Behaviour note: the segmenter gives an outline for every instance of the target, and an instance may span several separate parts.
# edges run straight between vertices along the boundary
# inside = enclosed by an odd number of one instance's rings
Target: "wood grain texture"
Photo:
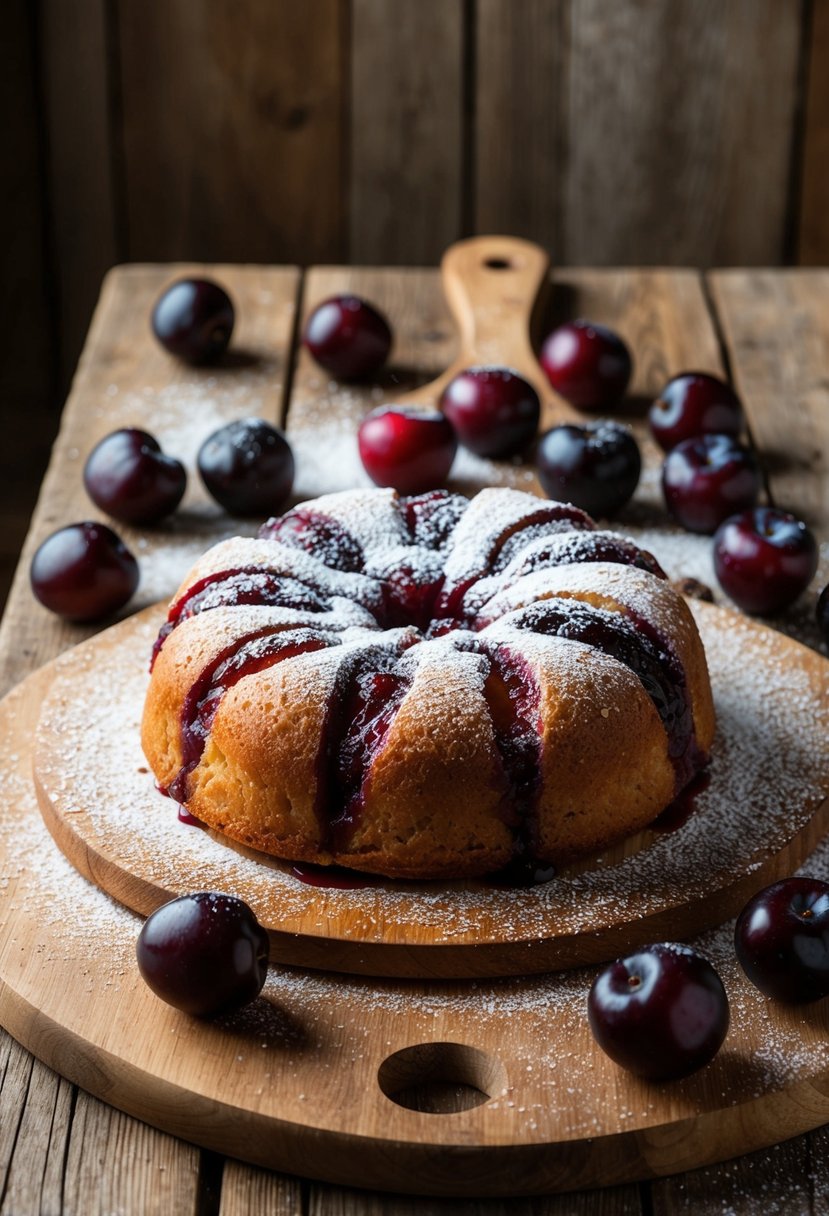
[[[15,1083],[18,1089],[16,1106],[20,1112],[19,1123],[13,1110],[9,1129],[17,1141],[27,1146],[26,1160],[17,1152],[8,1164],[8,1170],[1,1189],[0,1212],[11,1214],[60,1210],[62,1200],[64,1156],[73,1114],[72,1107],[73,1087],[38,1061],[32,1061],[16,1044],[12,1046],[10,1076],[4,1077],[3,1090],[10,1081],[10,1097],[14,1098]],[[0,1110],[6,1102],[0,1090]]]
[[[579,420],[579,414],[552,389],[533,349],[532,339],[546,307],[550,286],[550,257],[539,245],[512,237],[480,236],[457,242],[447,249],[441,261],[441,286],[459,336],[459,349],[451,364],[437,378],[402,395],[399,403],[437,409],[444,389],[458,375],[471,366],[505,366],[518,373],[536,390],[541,406],[539,429]]]
[[[550,251],[554,264],[565,260],[563,220],[563,196],[567,170],[563,140],[568,73],[569,4],[560,0],[525,0],[519,7],[509,0],[478,0],[475,9],[474,210],[475,232],[508,233],[541,243]]]
[[[824,536],[829,529],[829,309],[829,270],[805,271],[715,271],[709,276],[737,389],[743,401],[754,441],[764,458],[773,499],[779,506],[797,513]]]
[[[564,246],[567,261],[588,264],[754,264],[780,261],[784,252],[789,157],[794,124],[800,32],[800,5],[766,0],[676,0],[669,4],[645,4],[632,0],[608,5],[601,0],[580,0],[571,7]]]
[[[198,1216],[198,1179],[199,1151],[143,1123],[137,1122],[115,1109],[80,1091],[73,1113],[64,1179],[63,1210],[73,1216],[107,1216],[112,1212],[145,1213],[149,1216]]]
[[[51,233],[50,250],[52,279],[57,317],[59,377],[64,396],[78,359],[105,273],[121,258],[116,231],[118,224],[113,177],[116,171],[112,126],[116,123],[108,67],[106,0],[82,0],[74,4],[46,4],[41,6],[40,37],[48,159],[47,170]]]
[[[311,1189],[309,1216],[640,1216],[642,1211],[638,1187],[628,1186],[564,1196],[551,1196],[523,1199],[515,1197],[503,1200],[470,1200],[380,1196],[359,1190],[347,1191],[314,1183]]]
[[[826,265],[829,261],[829,127],[829,0],[811,0],[811,29],[806,55],[807,86],[802,134],[802,163],[799,187],[800,193],[797,240],[797,261],[802,265]]]
[[[813,652],[764,627],[737,624],[731,611],[699,604],[696,615],[706,650],[719,721],[707,786],[686,823],[671,833],[647,830],[559,872],[554,882],[541,888],[499,889],[488,882],[409,883],[383,879],[346,892],[297,882],[290,865],[213,834],[181,828],[172,802],[158,794],[141,751],[134,723],[147,686],[146,664],[160,619],[155,610],[131,618],[66,655],[44,701],[32,746],[34,782],[45,823],[63,852],[90,881],[142,916],[194,888],[231,892],[248,902],[271,936],[271,961],[300,967],[383,977],[468,978],[530,975],[610,960],[655,940],[684,940],[735,915],[757,889],[791,873],[814,849],[829,827],[829,761],[820,752],[829,724],[826,663]],[[746,772],[745,749],[769,730],[763,702],[796,688],[799,697],[775,732],[783,763]],[[755,810],[736,830],[734,806],[741,800]],[[803,766],[811,764],[813,783],[794,796]],[[103,718],[96,704],[101,686],[112,689]],[[744,660],[736,669],[723,652],[738,644]],[[762,673],[764,701],[756,698],[757,674]]]
[[[554,301],[558,316],[582,313],[616,324],[635,345],[638,369],[633,390],[637,396],[655,392],[667,373],[691,365],[721,369],[720,354],[696,275],[661,276],[578,271],[559,274],[560,289]],[[381,292],[397,328],[396,387],[406,386],[440,370],[450,361],[456,342],[435,276],[422,272],[394,276],[339,269],[319,272],[317,286]],[[16,1133],[32,1074],[30,1059],[0,1031],[0,1190],[10,1161],[19,1176],[45,1169]],[[740,1216],[768,1211],[767,1196],[782,1205],[786,1181],[795,1190],[802,1176],[802,1159],[775,1154],[767,1159],[781,1166],[776,1186],[771,1189],[766,1169],[730,1165],[707,1172],[709,1196],[724,1193],[740,1204]],[[69,643],[78,632],[65,633],[43,613],[33,615],[24,576],[21,580],[15,630],[4,630],[0,641],[7,678],[15,671],[19,676]],[[338,398],[371,401],[372,394],[330,387],[313,366],[300,360],[299,395],[301,408],[321,419]],[[637,1188],[605,1191],[589,1200],[583,1194],[550,1201],[555,1212],[636,1212]],[[829,1184],[825,1170],[826,1132],[813,1134],[814,1213],[826,1206]],[[353,1210],[361,1196],[321,1187],[319,1212]],[[111,1194],[122,1193],[125,1213],[142,1213],[117,1186],[118,1160],[107,1155],[99,1183]],[[442,1207],[437,1201],[383,1200],[387,1211],[430,1213]],[[143,424],[153,427],[164,414],[155,395],[139,403]],[[63,502],[62,483],[77,483],[76,461],[62,460],[57,481],[59,501]],[[123,349],[135,340],[137,321],[125,302],[119,317],[125,327]],[[154,549],[146,564],[152,578],[156,563],[166,563],[163,552]],[[53,490],[48,489],[41,512],[41,527],[46,527]],[[729,1188],[728,1177],[736,1169],[742,1181],[738,1192]],[[28,1062],[23,1074],[17,1073],[9,1052]],[[130,1170],[140,1173],[135,1185],[138,1196],[145,1188],[137,1161]],[[479,1204],[453,1205],[453,1210],[479,1211]],[[694,1212],[679,1196],[675,1211]],[[206,388],[195,397],[203,407],[210,397]],[[144,1165],[149,1174],[157,1168],[155,1155]],[[87,410],[97,409],[95,396],[86,399]],[[534,1200],[527,1210],[539,1213],[541,1201]],[[239,408],[254,408],[249,398],[239,401]],[[51,1153],[61,1159],[59,1146],[52,1144]],[[784,311],[778,321],[784,327],[789,313]]]
[[[293,1168],[300,1154],[303,1172],[339,1183],[444,1195],[504,1195],[574,1189],[674,1172],[779,1140],[823,1121],[829,1111],[825,1048],[829,1014],[823,1002],[795,1013],[769,1003],[746,981],[731,951],[729,934],[706,940],[736,1012],[725,1047],[705,1070],[667,1086],[654,1086],[621,1071],[595,1046],[583,1013],[592,971],[583,971],[499,984],[412,985],[276,969],[254,1007],[213,1023],[192,1019],[161,1003],[142,982],[133,963],[138,917],[116,906],[52,856],[29,781],[27,748],[42,694],[55,670],[46,667],[12,692],[0,709],[0,738],[5,780],[14,793],[0,829],[0,876],[10,896],[0,910],[0,1018],[38,1056],[93,1093],[178,1136],[276,1168]],[[410,1107],[403,1093],[424,1083],[472,1085],[488,1102],[442,1117]],[[89,952],[91,928],[107,942],[106,950]],[[113,1161],[126,1155],[111,1135]],[[565,1082],[557,1070],[567,1060]]]
[[[218,537],[256,528],[250,521],[231,522],[205,492],[195,468],[198,447],[215,429],[234,419],[255,413],[277,423],[281,417],[293,332],[299,276],[295,269],[212,265],[211,272],[227,286],[237,306],[237,323],[231,351],[219,366],[197,369],[177,362],[157,345],[147,324],[151,307],[163,288],[178,275],[168,267],[134,266],[114,271],[105,282],[84,355],[65,410],[63,422],[0,630],[0,686],[9,687],[25,671],[93,632],[95,628],[66,624],[34,603],[28,581],[28,565],[37,545],[54,529],[72,520],[100,517],[82,489],[84,459],[98,439],[118,426],[141,425],[151,401],[152,426],[163,447],[183,460],[190,474],[187,495],[173,520],[144,532],[119,524],[118,531],[134,549],[142,567],[142,582],[130,609],[171,596],[190,562]],[[198,266],[183,264],[177,273],[197,272]]]
[[[222,1176],[221,1198],[218,1216],[253,1216],[258,1212],[268,1216],[305,1216],[302,1184],[299,1180],[246,1166],[236,1161],[228,1160],[225,1164]],[[301,1161],[297,1160],[297,1167],[301,1167]]]
[[[223,0],[209,5],[182,0],[149,6],[137,0],[122,0],[118,3],[129,258],[133,259],[202,258],[255,262],[314,261],[343,255],[343,218],[340,203],[343,191],[344,0],[316,0],[310,5],[285,0]]]
[[[418,4],[390,4],[383,0],[351,0],[351,120],[349,209],[350,261],[367,264],[429,264],[437,261],[446,245],[460,236],[462,219],[463,0],[418,0]]]

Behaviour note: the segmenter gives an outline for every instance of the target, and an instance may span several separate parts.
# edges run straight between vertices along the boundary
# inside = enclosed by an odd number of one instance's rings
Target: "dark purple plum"
[[[383,406],[371,412],[361,423],[358,433],[358,448],[364,468],[375,484],[384,487],[392,487],[402,494],[420,494],[440,486],[447,478],[457,450],[457,439],[450,423],[441,412],[404,407]]]
[[[58,530],[45,539],[34,554],[30,568],[30,581],[34,595],[45,607],[71,621],[82,622],[99,620],[120,609],[133,595],[139,583],[139,568],[136,559],[115,532],[102,523],[86,521],[68,525]]]
[[[452,425],[461,444],[479,456],[486,458],[500,459],[519,453],[530,443],[537,431],[540,414],[540,399],[534,387],[511,369],[500,367],[470,367],[452,379],[441,395],[440,407]]]
[[[755,614],[775,614],[793,603],[808,586],[817,570],[818,550],[814,535],[802,521],[780,509],[761,506],[727,518],[716,532],[713,543],[715,572],[724,591],[744,611]]]
[[[628,347],[620,336],[605,326],[582,319],[560,325],[547,337],[542,346],[539,360],[553,388],[575,407],[588,410],[610,408],[619,402],[626,392],[632,372],[632,358]]]
[[[685,440],[709,433],[728,434],[738,438],[743,424],[743,410],[739,399],[731,387],[713,375],[701,372],[684,372],[669,380],[650,408],[648,418],[651,431],[656,442],[667,452]]]
[[[602,421],[584,425],[566,424],[553,428],[540,438],[537,454],[538,475],[545,493],[552,499],[569,502],[596,517],[611,517],[627,503],[635,491],[641,473],[641,457],[635,438],[628,428],[614,422]]]
[[[357,296],[346,294],[325,299],[313,309],[306,322],[303,335],[303,342],[315,361],[337,379],[349,381],[362,379],[375,374],[388,358],[392,343],[392,333],[388,321],[373,305]]]
[[[154,306],[151,319],[152,330],[159,342],[172,354],[190,363],[197,364],[214,361],[227,349],[233,330],[235,317],[233,304],[224,288],[210,279],[186,278],[177,281],[167,288]]]
[[[793,877],[775,883],[756,894],[741,912],[735,927],[735,947],[738,959],[749,980],[766,995],[784,1002],[799,1004],[816,1001],[829,994],[829,883],[808,877]]]
[[[681,442],[666,455],[662,472],[662,486],[666,505],[670,513],[682,527],[693,532],[711,534],[727,516],[756,504],[762,485],[761,475],[754,454],[729,435],[702,435]]]
[[[122,428],[104,437],[90,453],[84,468],[84,485],[93,503],[116,519],[132,524],[148,524],[156,522],[174,511],[182,500],[187,481],[185,469],[181,462],[164,454],[154,436],[136,428]]]
[[[214,432],[202,445],[198,454],[198,468],[206,487],[215,500],[232,515],[251,516],[278,514],[290,495],[294,476],[294,459],[290,446],[281,432],[262,419],[248,418],[235,421]]]
[[[604,968],[592,985],[588,999],[588,1019],[597,1044],[620,1066],[650,1080],[668,1080],[685,1076],[708,1064],[724,1041],[729,1026],[729,1004],[723,984],[710,962],[688,946],[670,943],[648,946]]]
[[[169,1004],[191,1015],[209,1017],[232,1012],[252,1002],[261,993],[268,971],[269,937],[248,905],[238,898],[221,893],[202,892],[175,899],[161,906],[146,919],[138,938],[136,952],[140,974],[156,995]]]

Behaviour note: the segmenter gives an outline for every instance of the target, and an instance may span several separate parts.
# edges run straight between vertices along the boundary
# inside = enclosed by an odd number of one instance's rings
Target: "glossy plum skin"
[[[667,509],[682,527],[692,532],[712,534],[723,520],[736,512],[754,505],[758,498],[762,484],[759,468],[752,452],[727,435],[704,435],[681,442],[667,454],[662,471],[662,487]]]
[[[86,462],[83,474],[86,491],[97,506],[118,520],[132,524],[147,524],[154,523],[172,513],[180,503],[186,488],[186,471],[180,461],[163,454],[157,440],[151,435],[137,428],[123,428],[106,435],[93,449]]]
[[[282,509],[292,490],[295,468],[293,454],[287,441],[279,430],[258,417],[234,421],[216,431],[202,444],[198,454],[198,468],[205,486],[216,501],[233,516],[275,515]]]
[[[667,452],[685,440],[712,433],[728,434],[738,438],[743,424],[743,411],[739,398],[731,387],[711,374],[699,372],[683,372],[669,380],[649,409],[648,419],[651,433],[658,444]]]
[[[519,453],[530,443],[537,431],[540,414],[540,400],[535,389],[514,371],[499,367],[472,367],[463,371],[448,384],[441,395],[440,407],[452,425],[461,444],[482,458],[500,459]]]
[[[550,333],[542,345],[539,360],[553,388],[575,407],[587,410],[610,408],[622,399],[630,381],[633,363],[629,348],[620,336],[605,326],[580,318],[562,325]]]
[[[383,406],[371,412],[361,423],[358,433],[358,448],[363,465],[374,484],[383,487],[391,487],[406,495],[422,493],[442,485],[448,475],[457,450],[457,438],[449,421],[440,412],[401,407]]]
[[[545,493],[552,499],[570,502],[596,517],[605,518],[614,515],[630,500],[637,486],[641,471],[641,455],[633,434],[624,426],[611,422],[596,422],[581,426],[566,424],[553,428],[540,438],[537,454],[538,475]]]
[[[718,974],[706,959],[685,945],[666,943],[647,947],[606,967],[595,980],[588,996],[588,1020],[597,1043],[619,1066],[650,1080],[668,1080],[683,1077],[704,1066],[714,1057],[725,1039],[729,1023],[728,998]]]
[[[303,335],[303,343],[317,363],[338,379],[348,381],[366,378],[376,373],[388,357],[392,344],[392,332],[388,322],[381,312],[368,302],[354,295],[339,295],[325,300],[316,306],[307,319]]]
[[[30,582],[35,597],[47,608],[70,621],[83,622],[99,620],[120,609],[133,595],[139,583],[139,568],[136,559],[114,531],[102,523],[86,521],[68,525],[58,530],[45,539],[34,554],[30,568]]]
[[[153,992],[167,1003],[191,1015],[207,1018],[234,1011],[252,1002],[260,993],[267,976],[269,947],[268,932],[259,924],[249,906],[238,898],[220,893],[202,892],[175,899],[161,906],[146,919],[137,941],[136,954],[140,973]]]
[[[749,980],[764,994],[786,1003],[801,1004],[816,1001],[829,994],[829,883],[807,877],[793,877],[775,883],[761,891],[750,900],[738,918],[735,929],[735,948],[738,959]]]
[[[151,326],[156,338],[172,355],[194,364],[216,361],[227,348],[233,331],[235,316],[233,304],[224,288],[210,279],[186,278],[177,281],[167,288],[155,305],[151,317]]]
[[[816,618],[818,626],[825,642],[829,645],[829,583],[821,592],[818,598],[816,606]]]
[[[809,585],[817,569],[818,551],[815,537],[804,523],[791,514],[775,508],[761,506],[727,518],[714,535],[714,568],[724,592],[747,613],[768,615],[781,611],[796,600]]]

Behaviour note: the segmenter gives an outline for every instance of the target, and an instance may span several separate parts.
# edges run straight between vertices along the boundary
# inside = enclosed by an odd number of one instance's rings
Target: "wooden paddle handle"
[[[542,401],[544,422],[550,426],[553,416],[559,421],[572,418],[575,414],[552,390],[536,358],[531,341],[532,327],[542,308],[549,286],[550,258],[540,246],[518,238],[497,236],[478,236],[455,243],[446,250],[441,263],[442,280],[446,298],[459,331],[460,347],[457,357],[441,376],[402,398],[404,403],[436,406],[444,387],[462,370],[475,365],[503,366],[514,370],[534,386]]]

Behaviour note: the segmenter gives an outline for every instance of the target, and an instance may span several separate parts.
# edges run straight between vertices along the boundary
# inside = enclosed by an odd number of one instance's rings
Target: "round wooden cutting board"
[[[69,671],[99,672],[98,700],[86,706],[90,738],[97,734],[104,699],[118,700],[119,689],[92,645],[32,676],[0,704],[0,741],[6,807],[0,821],[0,1021],[19,1041],[57,1071],[113,1105],[183,1138],[262,1165],[352,1185],[446,1195],[504,1195],[581,1188],[684,1170],[786,1138],[829,1120],[829,1001],[794,1011],[767,1001],[744,980],[734,959],[729,925],[698,942],[719,969],[731,1000],[732,1025],[722,1051],[708,1068],[681,1082],[654,1086],[623,1073],[593,1045],[584,1007],[591,971],[461,983],[369,979],[275,966],[260,998],[246,1010],[211,1024],[195,1020],[159,1002],[139,978],[133,954],[141,919],[85,879],[53,844],[39,812],[31,776],[31,745],[43,695]],[[120,626],[109,638],[122,653],[143,623]],[[809,871],[829,878],[829,847],[823,845],[810,861]],[[794,706],[805,696],[809,677],[797,678],[798,648],[792,650]],[[125,810],[104,794],[100,814],[115,819]],[[454,1097],[451,1113],[437,1113],[449,1091]],[[91,850],[85,868],[94,874],[100,856]],[[123,741],[124,768],[134,761],[128,740]]]
[[[481,882],[448,883],[373,882],[359,889],[320,888],[298,881],[289,866],[178,820],[176,804],[158,793],[140,750],[139,725],[147,679],[147,660],[160,615],[152,609],[99,635],[56,661],[36,732],[34,748],[35,783],[45,821],[63,851],[81,873],[128,907],[145,915],[173,896],[204,889],[230,891],[249,902],[272,935],[272,960],[300,966],[387,977],[463,978],[534,974],[608,960],[631,947],[655,940],[684,939],[735,914],[754,890],[795,869],[829,827],[827,732],[827,664],[819,655],[728,610],[700,605],[694,607],[706,646],[719,718],[708,787],[698,795],[684,823],[680,816],[669,831],[649,831],[536,887],[503,889]]]

